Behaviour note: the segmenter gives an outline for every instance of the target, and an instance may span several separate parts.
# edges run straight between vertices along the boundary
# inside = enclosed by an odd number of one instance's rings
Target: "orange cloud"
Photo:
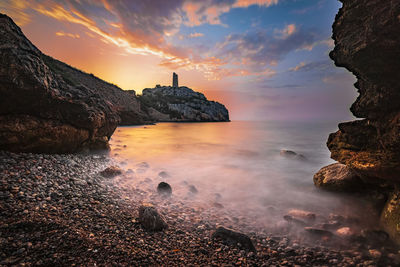
[[[299,65],[298,65],[294,67],[289,69],[290,71],[294,71],[294,72],[298,71],[303,68],[306,64],[305,62],[300,62]]]
[[[189,0],[183,1],[167,1],[160,0],[154,5],[136,5],[131,2],[102,0],[98,1],[76,1],[66,0],[62,2],[32,0],[29,5],[22,1],[10,1],[6,4],[8,8],[17,10],[28,19],[27,10],[33,10],[43,15],[57,20],[80,25],[86,28],[88,37],[98,36],[101,41],[114,45],[122,49],[127,53],[139,55],[154,55],[161,58],[160,66],[172,69],[182,68],[202,72],[207,79],[220,79],[224,77],[242,75],[240,76],[252,75],[251,71],[234,69],[230,70],[227,62],[216,57],[204,56],[195,53],[189,48],[175,46],[169,43],[169,38],[177,33],[183,23],[192,26],[205,23],[216,24],[222,24],[219,16],[233,8],[243,8],[251,5],[268,6],[278,3],[278,0],[238,0],[234,2],[220,2],[211,0],[197,1]],[[54,33],[58,36],[64,36],[74,38],[81,38],[76,34],[60,32]],[[189,38],[198,38],[204,34],[195,32],[186,36]]]
[[[62,31],[54,33],[58,36],[63,36],[73,38],[80,38],[80,35],[76,34],[61,32]]]
[[[297,30],[297,28],[295,24],[288,24],[284,29],[280,30],[275,30],[276,37],[284,39],[294,34]]]
[[[29,3],[26,1],[12,0],[8,0],[10,1],[0,1],[0,10],[4,10],[8,15],[12,17],[17,24],[21,26],[28,24],[31,20],[30,16],[25,12],[25,8],[29,8]]]
[[[238,0],[234,5],[234,7],[247,7],[252,5],[267,6],[267,7],[276,4],[278,4],[279,0]]]

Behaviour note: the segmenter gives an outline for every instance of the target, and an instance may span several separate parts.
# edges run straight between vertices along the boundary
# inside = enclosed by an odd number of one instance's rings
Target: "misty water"
[[[231,211],[235,216],[251,218],[251,222],[258,226],[272,228],[282,223],[282,218],[290,209],[298,209],[315,212],[318,218],[327,218],[331,213],[360,218],[361,222],[373,222],[362,217],[368,216],[367,205],[363,200],[348,196],[328,193],[314,187],[313,176],[321,167],[334,162],[330,158],[326,143],[327,135],[337,129],[336,122],[327,123],[259,122],[241,122],[235,121],[224,123],[160,123],[153,125],[126,127],[119,127],[112,137],[110,154],[127,172],[127,177],[120,184],[126,188],[139,188],[145,192],[142,200],[151,202],[159,182],[164,181],[170,184],[173,190],[173,200],[180,201],[203,207],[202,211],[207,210],[219,214],[221,209]],[[305,156],[306,160],[282,157],[279,152],[284,149],[291,150]],[[190,185],[194,185],[199,193],[195,194],[190,192]]]

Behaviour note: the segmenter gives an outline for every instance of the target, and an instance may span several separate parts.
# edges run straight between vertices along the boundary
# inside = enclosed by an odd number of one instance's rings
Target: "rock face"
[[[349,0],[343,1],[343,6],[337,15],[333,27],[333,38],[335,42],[335,49],[329,54],[338,67],[344,67],[353,73],[358,80],[355,86],[358,90],[359,96],[351,108],[352,113],[361,120],[339,124],[339,131],[330,135],[328,143],[332,158],[350,167],[362,175],[392,180],[400,182],[400,49],[400,2],[393,0],[384,1],[376,0]]]
[[[145,118],[134,95],[125,92],[114,85],[105,82],[90,74],[84,73],[50,57],[45,55],[34,46],[24,35],[19,27],[7,16],[0,13],[0,149],[35,152],[55,153],[74,152],[85,147],[92,148],[106,147],[110,137],[119,123],[130,122],[140,123]]]
[[[348,191],[359,191],[363,187],[361,179],[348,167],[346,165],[339,163],[335,163],[322,168],[314,176],[314,184],[318,187],[326,190],[343,192]]]
[[[229,121],[229,114],[225,106],[217,102],[207,100],[207,99],[202,93],[196,92],[187,87],[158,86],[155,88],[147,88],[143,90],[142,95],[139,99],[143,110],[147,112],[155,121],[184,121],[191,122],[214,121]]]
[[[390,184],[397,189],[400,182],[400,26],[400,2],[393,0],[382,1],[378,0],[342,0],[343,5],[336,17],[333,27],[333,38],[335,42],[335,47],[330,56],[338,67],[344,67],[355,75],[357,79],[355,86],[360,94],[350,110],[359,120],[339,124],[339,131],[330,135],[327,143],[332,158],[346,165],[359,175],[363,179],[379,179]],[[400,227],[399,190],[395,189],[390,195],[381,217],[381,224],[394,240],[400,243]]]

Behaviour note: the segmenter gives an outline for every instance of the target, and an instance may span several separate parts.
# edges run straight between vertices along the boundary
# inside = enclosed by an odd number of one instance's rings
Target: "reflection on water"
[[[254,213],[261,222],[270,222],[272,210],[279,219],[288,210],[293,208],[309,210],[325,216],[333,212],[339,213],[354,212],[345,210],[349,207],[343,202],[349,199],[316,190],[312,180],[313,174],[323,166],[332,162],[325,144],[328,133],[334,131],[336,127],[335,123],[327,124],[302,124],[267,122],[231,122],[229,123],[160,123],[155,125],[118,128],[111,140],[111,154],[124,168],[134,170],[135,176],[127,182],[145,189],[154,190],[158,182],[165,181],[172,186],[174,196],[184,199],[190,199],[190,185],[195,186],[198,192],[194,201],[216,203],[245,215]],[[280,155],[281,149],[288,149],[304,155],[307,160],[297,160],[285,158]],[[143,168],[142,162],[146,162],[151,168]],[[163,170],[167,175],[159,175]]]

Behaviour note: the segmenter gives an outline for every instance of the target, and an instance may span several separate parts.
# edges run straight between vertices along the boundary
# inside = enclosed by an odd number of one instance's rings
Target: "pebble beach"
[[[147,187],[125,188],[121,185],[132,170],[123,173],[117,177],[105,177],[100,174],[105,168],[116,164],[106,155],[94,155],[72,154],[67,155],[19,154],[7,152],[0,152],[0,266],[141,266],[152,265],[175,266],[310,266],[395,266],[399,264],[399,255],[397,249],[386,244],[376,247],[366,244],[351,248],[335,247],[315,241],[313,246],[296,236],[273,233],[251,225],[252,218],[231,218],[228,211],[219,205],[210,209],[194,206],[178,198],[158,196],[155,189],[148,191]],[[145,231],[138,220],[138,210],[144,201],[150,201],[164,217],[168,225],[167,229],[157,232]],[[234,245],[212,238],[212,233],[221,225],[242,232],[249,236],[257,251],[248,251],[238,244]]]

